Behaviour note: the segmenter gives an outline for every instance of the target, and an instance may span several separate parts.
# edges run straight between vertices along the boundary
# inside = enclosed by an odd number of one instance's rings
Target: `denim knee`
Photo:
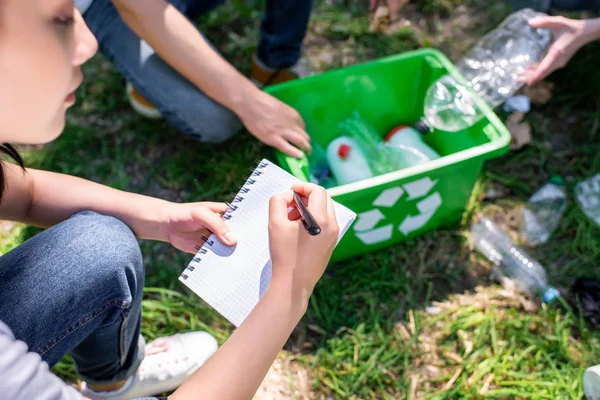
[[[180,105],[176,107],[159,107],[165,118],[181,132],[202,142],[213,143],[222,143],[229,139],[241,130],[243,126],[242,123],[235,113],[212,100],[199,92],[193,101],[194,107],[185,106],[179,101],[175,102]]]
[[[90,211],[83,211],[72,216],[67,222],[69,231],[74,233],[72,241],[69,246],[71,251],[79,255],[80,272],[85,273],[79,280],[84,288],[91,291],[99,290],[104,293],[97,293],[103,297],[110,294],[114,298],[119,298],[131,302],[137,297],[142,295],[144,280],[144,268],[141,252],[136,237],[127,225],[115,217],[103,215]]]

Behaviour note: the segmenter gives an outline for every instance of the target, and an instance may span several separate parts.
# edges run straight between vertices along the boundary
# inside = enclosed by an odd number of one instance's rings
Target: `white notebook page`
[[[230,209],[226,215],[226,222],[238,239],[237,246],[225,246],[212,234],[182,274],[179,279],[207,303],[237,327],[242,323],[255,306],[266,289],[271,279],[271,264],[269,250],[268,223],[269,215],[269,201],[272,196],[289,190],[298,179],[267,160],[263,160],[255,170],[238,194],[232,201]],[[334,201],[336,214],[340,230],[339,241],[356,217],[355,213]]]

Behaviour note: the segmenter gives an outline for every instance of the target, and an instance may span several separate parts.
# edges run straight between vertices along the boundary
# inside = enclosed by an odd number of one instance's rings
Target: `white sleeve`
[[[76,390],[65,383],[56,376],[50,372],[48,365],[37,353],[28,352],[27,346],[24,342],[16,340],[8,327],[0,320],[0,397],[15,400],[80,400],[84,397]]]

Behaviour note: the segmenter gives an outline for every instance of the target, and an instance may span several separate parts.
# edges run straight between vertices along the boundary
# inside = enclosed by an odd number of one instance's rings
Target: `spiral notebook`
[[[266,159],[261,161],[232,201],[228,210],[223,217],[238,239],[237,246],[225,246],[212,234],[183,272],[179,279],[207,303],[237,327],[242,323],[255,306],[267,288],[271,279],[271,263],[269,249],[268,224],[269,216],[269,200],[273,195],[283,193],[299,180]],[[334,201],[336,216],[340,230],[338,243],[356,217],[355,213]]]

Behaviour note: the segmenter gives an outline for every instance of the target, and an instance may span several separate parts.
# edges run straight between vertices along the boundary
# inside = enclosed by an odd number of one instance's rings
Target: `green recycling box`
[[[507,152],[510,140],[510,133],[489,107],[481,99],[475,98],[485,115],[477,124],[464,131],[456,132],[433,131],[423,139],[443,157],[436,160],[327,190],[334,199],[357,213],[357,219],[337,247],[333,256],[334,261],[345,259],[387,247],[456,221],[464,211],[473,188],[485,160],[499,156]],[[269,87],[268,92],[297,110],[303,118],[312,140],[324,148],[335,138],[343,134],[338,125],[355,110],[383,136],[397,125],[416,123],[423,115],[424,97],[431,83],[446,73],[450,74],[462,83],[464,79],[448,59],[441,52],[431,49],[422,49],[336,70],[303,79]],[[276,156],[280,165],[301,180],[308,181],[308,160],[298,160],[278,152]]]

